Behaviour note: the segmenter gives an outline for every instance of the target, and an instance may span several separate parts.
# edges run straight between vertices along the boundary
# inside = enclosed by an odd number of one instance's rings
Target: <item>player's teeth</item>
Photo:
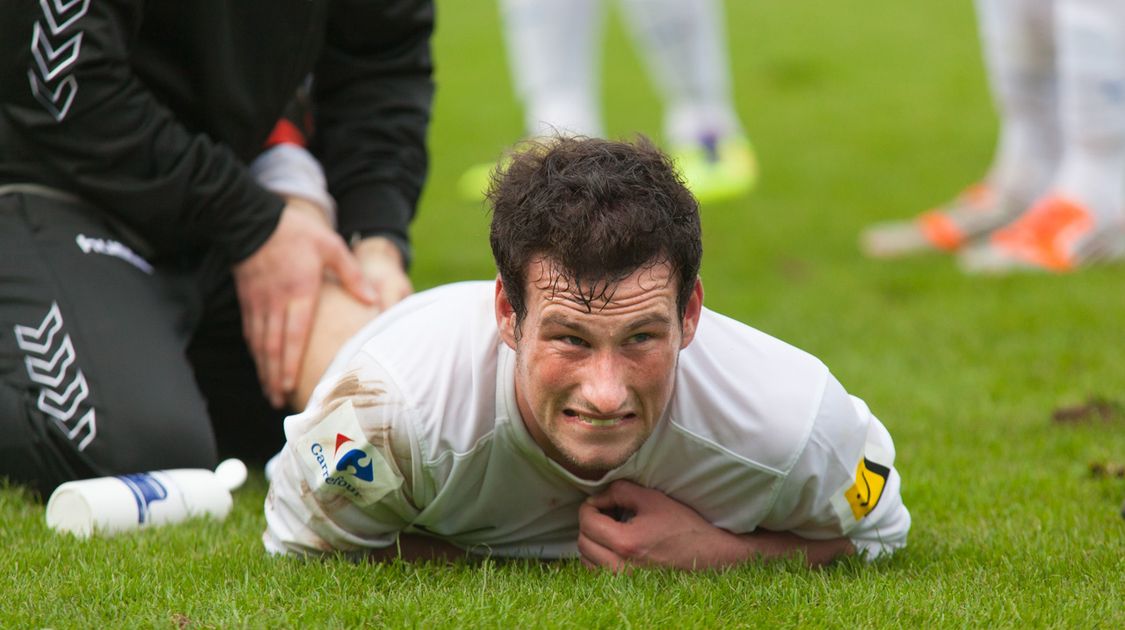
[[[620,420],[619,418],[601,419],[592,418],[580,415],[578,416],[583,422],[594,426],[601,427],[612,426],[618,423]]]

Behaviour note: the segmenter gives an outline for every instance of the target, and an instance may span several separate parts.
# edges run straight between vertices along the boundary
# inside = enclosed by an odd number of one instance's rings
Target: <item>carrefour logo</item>
[[[333,462],[331,470],[323,448],[320,443],[315,442],[311,445],[310,449],[316,460],[325,483],[343,489],[354,497],[359,498],[360,493],[353,483],[338,473],[345,473],[352,478],[371,483],[374,479],[373,463],[369,454],[358,448],[344,449],[342,457],[340,454],[343,446],[355,440],[339,432],[336,437],[336,445],[332,456]]]
[[[372,463],[369,455],[360,449],[350,449],[336,461],[336,471],[349,473],[359,479],[369,482],[373,481],[374,476]],[[336,447],[334,453],[334,458],[338,456],[341,446],[354,440],[338,432],[336,439]]]

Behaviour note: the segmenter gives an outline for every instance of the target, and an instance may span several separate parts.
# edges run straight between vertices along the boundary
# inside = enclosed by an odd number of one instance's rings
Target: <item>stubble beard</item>
[[[583,479],[597,479],[626,463],[641,447],[648,435],[630,436],[630,442],[622,448],[614,450],[612,456],[606,456],[595,459],[581,457],[581,452],[589,448],[582,444],[580,440],[557,442],[553,444],[555,451],[562,460],[558,462],[565,468]]]

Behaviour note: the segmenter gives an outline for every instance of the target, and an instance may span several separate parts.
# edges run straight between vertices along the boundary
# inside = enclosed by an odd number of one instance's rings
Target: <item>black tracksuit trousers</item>
[[[73,479],[179,467],[214,467],[220,456],[236,456],[262,462],[283,445],[282,414],[269,408],[258,385],[252,361],[242,338],[238,304],[228,264],[219,254],[181,255],[171,260],[147,258],[144,245],[92,206],[50,190],[16,186],[0,188],[0,476],[38,490],[44,499],[58,484]]]

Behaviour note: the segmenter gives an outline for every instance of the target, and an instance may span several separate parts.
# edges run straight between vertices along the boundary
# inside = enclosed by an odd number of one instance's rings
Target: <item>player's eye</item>
[[[653,337],[653,335],[649,333],[638,333],[633,335],[629,339],[629,343],[634,344],[641,343],[651,340]]]
[[[579,337],[571,335],[564,335],[557,338],[559,340],[568,345],[579,347],[585,347],[588,345],[585,340]]]

